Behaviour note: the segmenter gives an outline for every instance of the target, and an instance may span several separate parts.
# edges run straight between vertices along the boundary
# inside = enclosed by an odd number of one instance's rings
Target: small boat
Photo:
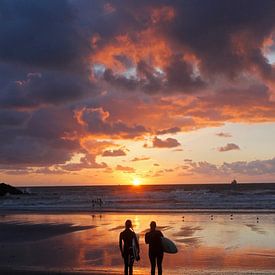
[[[231,183],[231,185],[236,185],[237,183],[238,182],[234,179]]]

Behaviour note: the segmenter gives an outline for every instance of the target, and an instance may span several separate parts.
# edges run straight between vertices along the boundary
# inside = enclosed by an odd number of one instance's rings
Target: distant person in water
[[[127,275],[132,275],[133,273],[133,264],[135,259],[134,255],[133,246],[133,241],[134,241],[137,248],[138,253],[139,255],[139,244],[135,233],[132,228],[132,224],[131,220],[126,220],[125,225],[125,230],[120,233],[119,240],[119,246],[121,254],[124,260],[124,274]]]
[[[149,244],[149,257],[151,265],[151,275],[155,275],[155,272],[156,264],[157,262],[158,271],[158,275],[162,275],[162,270],[163,250],[161,241],[161,237],[163,237],[162,231],[156,230],[156,223],[157,222],[153,221],[150,224],[150,231],[145,234],[145,240],[146,244]]]

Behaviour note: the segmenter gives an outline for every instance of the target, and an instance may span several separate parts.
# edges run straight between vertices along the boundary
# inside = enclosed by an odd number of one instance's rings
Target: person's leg
[[[124,255],[124,275],[128,275],[128,271],[129,261],[129,255]]]
[[[130,265],[129,268],[129,275],[133,275],[133,265]]]
[[[162,275],[162,265],[163,257],[163,253],[161,253],[157,255],[157,263],[158,271],[158,275]]]
[[[156,259],[155,255],[150,253],[149,256],[150,261],[151,265],[151,275],[155,275],[155,269],[156,263]]]
[[[129,269],[129,275],[132,275],[133,273],[133,268],[134,260],[134,256],[132,252],[133,251],[130,251],[129,258],[129,263],[128,261]]]

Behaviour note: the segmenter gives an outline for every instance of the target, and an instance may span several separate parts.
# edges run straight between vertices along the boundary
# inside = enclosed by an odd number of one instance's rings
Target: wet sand
[[[122,274],[123,264],[118,247],[118,236],[126,219],[132,219],[135,231],[139,234],[141,249],[141,261],[135,263],[134,274],[149,274],[149,262],[147,254],[147,247],[144,242],[144,235],[151,220],[155,220],[164,234],[178,245],[179,253],[173,255],[165,254],[163,265],[165,274],[275,274],[275,214],[255,213],[236,214],[224,213],[174,213],[158,213],[148,214],[128,213],[60,214],[30,213],[14,214],[1,214],[0,225],[0,274]]]

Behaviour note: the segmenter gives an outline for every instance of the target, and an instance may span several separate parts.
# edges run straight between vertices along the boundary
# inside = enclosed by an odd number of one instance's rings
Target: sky
[[[0,0],[0,181],[16,185],[58,185],[125,184],[138,183],[147,184],[214,183],[226,183],[235,178],[240,182],[275,182],[275,0],[243,0],[204,0],[110,0],[58,0]]]

